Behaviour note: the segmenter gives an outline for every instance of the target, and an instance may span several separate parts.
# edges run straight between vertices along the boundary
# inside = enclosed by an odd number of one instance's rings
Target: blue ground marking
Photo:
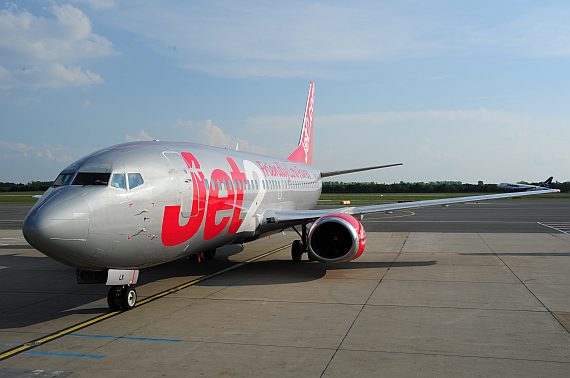
[[[4,343],[0,343],[0,346],[19,346],[22,344],[12,344]]]
[[[94,355],[79,354],[59,353],[41,352],[31,351],[24,351],[23,354],[38,355],[60,356],[61,357],[74,357],[85,358],[100,359],[104,358],[106,356]]]
[[[184,340],[168,339],[144,338],[124,337],[107,336],[97,335],[90,335],[72,334],[68,334],[70,335],[66,335],[66,337],[72,336],[77,337],[95,338],[108,339],[117,339],[135,341],[147,341],[168,342],[180,342]]]

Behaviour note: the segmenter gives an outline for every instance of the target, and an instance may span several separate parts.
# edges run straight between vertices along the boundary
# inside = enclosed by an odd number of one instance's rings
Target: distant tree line
[[[8,182],[0,182],[0,192],[21,192],[40,191],[44,191],[48,189],[53,183],[53,181],[48,181],[44,182],[40,181],[32,181],[26,184],[20,184],[22,183],[17,184]]]
[[[457,181],[441,181],[425,183],[424,182],[406,183],[402,181],[399,183],[385,184],[381,184],[373,182],[333,182],[323,182],[323,193],[480,193],[501,192],[502,190],[497,188],[497,184],[485,184],[481,181],[476,184],[468,184]],[[32,181],[26,184],[18,184],[6,182],[0,182],[0,192],[14,192],[45,191],[54,183],[51,181]],[[551,187],[558,189],[565,193],[570,193],[570,181],[565,182],[553,182]],[[533,185],[540,185],[541,182],[536,183],[518,182]]]
[[[381,184],[373,182],[351,182],[347,183],[343,182],[333,182],[329,181],[323,183],[322,193],[327,193],[423,193],[492,193],[502,192],[502,189],[498,189],[496,184],[485,184],[481,181],[476,184],[468,184],[457,181],[442,181],[426,183],[422,182],[408,183],[404,182],[389,184]],[[570,192],[570,181],[561,183],[552,183],[551,187],[566,193]],[[540,183],[530,183],[530,185],[540,185]]]

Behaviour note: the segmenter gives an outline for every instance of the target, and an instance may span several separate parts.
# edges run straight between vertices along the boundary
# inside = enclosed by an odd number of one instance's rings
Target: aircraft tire
[[[108,292],[107,301],[109,308],[113,311],[122,311],[122,301],[121,299],[122,295],[122,291],[120,286],[112,286]]]
[[[296,240],[292,242],[291,252],[292,260],[295,261],[301,261],[303,252],[302,249],[301,240]]]
[[[137,296],[136,290],[133,287],[127,286],[121,290],[121,299],[122,309],[125,311],[129,310],[135,307]]]
[[[206,260],[214,259],[216,254],[216,249],[212,249],[212,250],[205,251],[204,250],[203,255]]]

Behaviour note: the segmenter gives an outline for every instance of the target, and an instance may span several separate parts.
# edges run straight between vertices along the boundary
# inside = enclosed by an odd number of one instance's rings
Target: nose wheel
[[[137,298],[137,294],[135,288],[130,286],[114,286],[110,288],[107,298],[109,308],[113,311],[126,311],[131,309],[135,307]]]

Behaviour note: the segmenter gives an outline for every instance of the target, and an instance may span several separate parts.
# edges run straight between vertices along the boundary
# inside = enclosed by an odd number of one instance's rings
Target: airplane
[[[553,177],[551,176],[546,180],[538,186],[522,184],[505,183],[501,183],[497,185],[498,188],[513,191],[526,191],[541,190],[545,190],[550,189],[551,184]]]
[[[292,228],[301,236],[291,244],[292,260],[301,261],[305,252],[310,260],[326,263],[346,262],[361,257],[366,245],[366,233],[358,218],[365,214],[432,206],[517,196],[559,192],[551,189],[513,194],[506,193],[392,204],[314,210],[321,193],[323,178],[348,173],[401,165],[402,163],[329,172],[321,172],[312,165],[313,143],[314,85],[311,81],[298,147],[285,159],[190,143],[158,141],[142,141],[119,144],[96,151],[76,161],[61,171],[51,187],[40,198],[27,215],[23,224],[23,235],[30,245],[51,258],[76,269],[77,282],[111,286],[106,300],[112,311],[128,311],[136,305],[137,295],[135,288],[141,269],[189,256],[203,255],[205,259],[215,258],[216,249],[225,245],[245,243]]]

